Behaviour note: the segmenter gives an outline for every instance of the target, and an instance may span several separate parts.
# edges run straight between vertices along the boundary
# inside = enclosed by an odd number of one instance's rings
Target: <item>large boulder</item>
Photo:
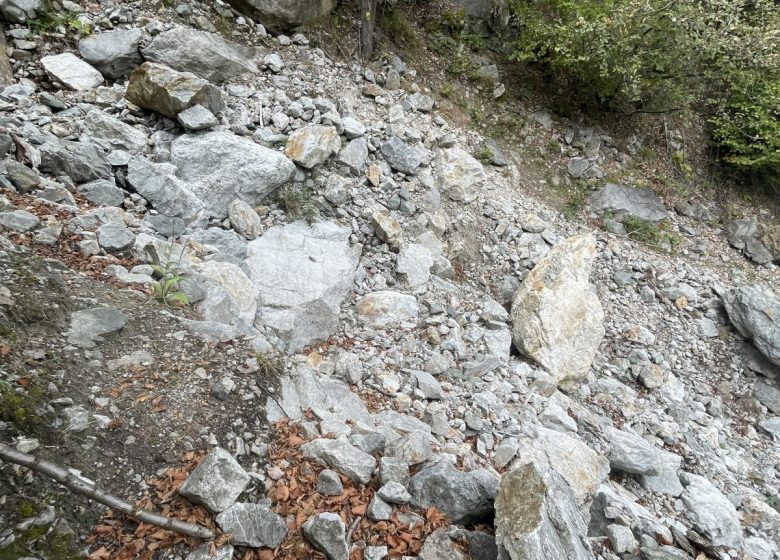
[[[128,75],[132,70],[144,61],[139,50],[139,44],[143,36],[142,30],[137,28],[123,30],[117,30],[93,35],[82,39],[79,43],[79,52],[84,59],[91,64],[107,78],[116,79]]]
[[[13,84],[13,72],[7,52],[7,47],[4,33],[0,33],[0,88]],[[0,147],[0,155],[5,155],[7,150],[4,146],[7,146],[7,143],[0,143],[4,145],[3,147]]]
[[[133,153],[141,153],[145,150],[147,143],[146,133],[98,109],[94,109],[88,113],[83,121],[84,131],[93,143],[107,150],[121,150]]]
[[[255,60],[256,53],[254,48],[247,47],[230,42],[216,34],[200,31],[187,27],[177,27],[157,35],[148,47],[142,50],[145,59],[152,62],[163,64],[182,72],[190,72],[215,84],[248,73],[257,73],[258,69]]]
[[[563,388],[572,388],[587,375],[599,344],[605,335],[603,311],[595,289],[588,280],[592,263],[596,253],[596,241],[591,235],[579,235],[568,239],[555,246],[529,274],[514,296],[511,311],[514,345],[524,354],[546,368]]]
[[[242,13],[258,21],[268,28],[275,31],[285,31],[322,18],[330,13],[337,4],[336,0],[228,0],[228,3]]]
[[[392,136],[385,142],[381,145],[380,150],[388,164],[392,169],[409,175],[416,175],[419,167],[423,159],[421,149],[417,146],[408,144],[396,136]]]
[[[84,142],[62,141],[54,139],[45,143],[39,147],[41,158],[39,170],[52,175],[65,175],[78,184],[100,179],[108,179],[111,175],[111,167],[104,153],[94,145]]]
[[[285,150],[286,154],[295,162],[303,167],[310,169],[325,162],[333,154],[340,150],[341,142],[335,127],[322,125],[308,125],[294,131],[289,137]]]
[[[221,512],[230,507],[244,490],[250,481],[250,477],[227,450],[216,448],[208,454],[204,460],[189,476],[180,489],[179,493],[191,500],[203,505],[212,512]]]
[[[92,89],[102,84],[104,80],[102,74],[86,62],[71,53],[61,53],[63,54],[45,56],[40,59],[40,62],[47,74],[56,82],[71,90],[78,91],[82,91]]]
[[[0,14],[6,21],[14,23],[23,23],[28,19],[35,18],[42,9],[44,5],[43,0],[2,0],[0,3]]]
[[[302,221],[271,228],[261,237],[249,243],[247,247],[247,264],[251,272],[251,278],[260,290],[257,321],[273,330],[291,352],[300,350],[312,342],[326,340],[336,330],[340,306],[352,286],[358,264],[358,257],[348,243],[350,231],[330,222],[320,222],[310,225]]]
[[[686,509],[686,515],[696,530],[716,547],[725,547],[740,550],[743,543],[743,535],[739,516],[733,504],[707,479],[697,475],[686,473],[683,477],[683,482],[685,489],[680,497]]]
[[[653,223],[659,222],[667,217],[668,213],[662,202],[658,198],[654,191],[648,188],[638,188],[622,186],[615,184],[607,184],[595,193],[591,201],[591,209],[597,212],[610,212],[618,221],[629,217]]]
[[[204,134],[179,136],[171,145],[171,163],[177,167],[177,175],[189,184],[193,192],[205,203],[207,211],[214,217],[223,218],[228,215],[229,206],[237,197],[253,206],[288,181],[296,170],[294,164],[282,154],[259,145],[248,139],[226,132],[212,132]]]
[[[125,96],[128,101],[140,107],[158,112],[164,115],[174,118],[182,111],[195,105],[202,105],[215,114],[222,110],[221,93],[217,87],[189,72],[179,72],[165,65],[146,62],[132,72]]]
[[[729,290],[723,294],[723,302],[730,320],[739,333],[747,339],[752,339],[756,347],[774,364],[780,365],[780,299],[774,294],[756,287],[743,286]]]
[[[174,175],[175,169],[171,164],[155,164],[141,156],[131,158],[128,164],[127,179],[128,183],[160,213],[166,216],[181,218],[187,222],[194,222],[204,214],[204,204],[191,190],[186,183]]]
[[[453,200],[459,202],[472,202],[485,187],[487,180],[487,175],[482,164],[467,152],[459,147],[454,147],[440,151],[436,161],[436,174],[437,186],[441,192]]]

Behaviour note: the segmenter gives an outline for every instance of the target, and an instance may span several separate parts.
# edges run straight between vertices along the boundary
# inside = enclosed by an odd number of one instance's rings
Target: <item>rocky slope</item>
[[[144,3],[61,4],[69,18],[42,35],[35,2],[4,2],[14,81],[0,90],[0,271],[0,373],[3,400],[0,438],[22,450],[65,461],[124,496],[137,497],[185,451],[209,452],[173,489],[209,523],[229,534],[216,551],[219,558],[352,558],[593,559],[780,558],[780,386],[780,298],[772,237],[748,220],[731,225],[727,237],[700,220],[706,207],[669,208],[651,191],[627,185],[601,184],[589,201],[591,214],[607,231],[570,221],[525,189],[524,152],[487,143],[474,131],[450,126],[411,69],[396,55],[368,67],[331,59],[300,33],[270,37],[262,26],[222,5],[181,4],[155,15]],[[85,538],[101,508],[81,509],[40,494],[25,522],[17,498],[45,480],[6,465],[2,470],[0,554],[54,557],[42,547],[68,518]],[[566,174],[597,179],[603,166],[631,161],[610,137],[586,128],[560,131],[570,156]],[[208,558],[208,546],[189,552],[179,540],[133,550],[103,537],[80,543],[96,558]],[[664,224],[669,253],[633,240],[625,230],[638,224]],[[217,16],[235,26],[234,42],[209,32]],[[72,20],[94,30],[68,49]],[[560,126],[544,112],[527,116],[540,131]]]

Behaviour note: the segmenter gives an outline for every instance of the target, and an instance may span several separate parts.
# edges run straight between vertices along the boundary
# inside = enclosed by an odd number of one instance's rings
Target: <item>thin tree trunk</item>
[[[373,56],[374,30],[376,18],[376,10],[377,0],[361,0],[361,17],[360,40],[362,58],[367,61]]]
[[[167,529],[185,535],[202,539],[211,540],[216,537],[214,532],[205,527],[184,522],[142,509],[137,508],[130,502],[106,493],[94,486],[77,477],[61,466],[19,451],[0,443],[0,459],[12,463],[23,466],[29,469],[47,476],[60,483],[73,493],[85,496],[111,508],[134,518],[142,522]]]

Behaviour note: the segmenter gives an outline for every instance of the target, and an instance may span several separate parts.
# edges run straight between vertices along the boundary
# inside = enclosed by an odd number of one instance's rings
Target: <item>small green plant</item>
[[[483,164],[491,164],[493,161],[493,153],[486,145],[482,145],[474,152],[473,156]]]
[[[397,44],[406,47],[415,48],[419,46],[420,41],[413,27],[401,10],[393,6],[385,6],[379,13],[379,20],[378,25],[385,33],[389,37]]]
[[[623,220],[623,224],[627,232],[629,237],[648,244],[657,244],[660,238],[660,232],[658,227],[650,222],[641,219],[634,216],[628,216]]]
[[[443,97],[448,98],[454,95],[456,90],[455,87],[452,83],[446,83],[442,88],[440,92]]]
[[[67,31],[74,32],[86,36],[91,34],[92,30],[91,26],[83,23],[78,18],[71,15],[63,15],[44,12],[36,18],[27,22],[28,27],[36,34],[48,34],[56,32],[61,26]]]
[[[43,429],[43,422],[37,410],[38,406],[44,397],[44,392],[37,384],[33,384],[25,389],[17,389],[7,382],[0,380],[0,419],[12,425],[19,432],[27,434],[37,434]]]
[[[685,154],[683,150],[678,150],[673,153],[672,159],[675,166],[685,178],[690,179],[693,175],[693,167],[686,161]]]
[[[157,280],[152,284],[153,296],[158,300],[169,306],[188,306],[190,302],[189,297],[184,293],[180,291],[180,283],[184,278],[180,271],[179,265],[184,253],[183,249],[180,254],[178,261],[174,262],[172,256],[172,251],[168,250],[168,255],[165,261],[152,265]]]
[[[304,219],[310,223],[314,222],[319,216],[319,212],[312,200],[311,191],[300,187],[288,186],[279,190],[277,196],[277,201],[286,214],[293,219]]]
[[[562,209],[562,212],[566,218],[570,220],[576,217],[582,210],[585,204],[585,196],[581,189],[575,189],[570,195],[566,201]]]
[[[485,45],[485,39],[477,34],[471,33],[461,33],[460,38],[465,44],[475,51],[481,50]]]

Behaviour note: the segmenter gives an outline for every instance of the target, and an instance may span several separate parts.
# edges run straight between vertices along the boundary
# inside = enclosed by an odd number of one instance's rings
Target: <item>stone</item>
[[[361,137],[350,141],[342,148],[338,155],[337,160],[340,163],[347,166],[353,174],[359,174],[365,167],[368,156],[368,146],[365,138]]]
[[[695,529],[715,547],[726,547],[740,550],[743,544],[743,535],[739,515],[734,506],[712,483],[703,477],[686,472],[682,477],[685,489],[681,496],[681,500],[685,506],[685,514]]]
[[[354,481],[364,485],[369,483],[376,465],[376,460],[370,455],[351,445],[347,439],[343,437],[338,439],[328,439],[320,438],[301,446],[300,450],[303,455],[346,475]]]
[[[276,32],[286,31],[325,18],[336,6],[336,0],[229,0],[228,3],[242,13],[263,24],[267,28]]]
[[[288,530],[284,519],[270,509],[268,505],[249,503],[234,503],[216,516],[216,520],[223,531],[232,535],[231,544],[242,546],[276,548],[284,541]]]
[[[422,155],[419,149],[409,145],[399,138],[395,136],[391,136],[387,141],[382,144],[380,150],[385,159],[393,170],[409,175],[416,175],[422,162]]]
[[[754,345],[774,364],[780,365],[780,299],[774,294],[756,287],[742,286],[730,290],[723,294],[722,298],[730,321],[741,335],[753,341]]]
[[[425,113],[432,111],[434,107],[435,103],[433,98],[420,92],[414,92],[406,98],[406,102],[411,109]]]
[[[319,473],[316,484],[316,490],[321,494],[328,496],[338,496],[344,493],[344,488],[340,476],[334,470],[326,469]]]
[[[528,463],[513,470],[502,477],[495,501],[495,517],[496,539],[500,558],[508,560],[526,560],[546,558],[557,558],[571,560],[595,560],[595,556],[583,544],[581,537],[587,534],[586,523],[578,512],[572,496],[565,483],[554,471],[544,471],[534,463]]]
[[[447,528],[442,527],[427,536],[418,556],[419,560],[471,560],[473,557],[467,554],[450,539]]]
[[[97,342],[102,340],[103,336],[119,331],[124,327],[128,319],[127,315],[118,309],[107,307],[84,310],[73,312],[70,319],[70,327],[66,335],[70,344],[83,348],[94,348]]]
[[[185,129],[193,131],[199,131],[209,129],[219,124],[218,120],[211,111],[202,105],[198,104],[183,110],[177,116],[178,121]]]
[[[112,172],[111,167],[102,151],[92,144],[81,142],[51,140],[39,146],[41,157],[39,170],[52,175],[65,175],[78,184],[111,177]]]
[[[234,504],[237,499],[249,483],[250,477],[227,450],[220,448],[216,448],[208,454],[204,460],[189,476],[178,492],[185,497],[205,507],[212,512],[217,513],[224,511]]]
[[[83,184],[78,187],[78,191],[91,203],[104,206],[112,206],[117,207],[122,206],[125,196],[123,191],[116,187],[112,180],[100,179],[98,180]]]
[[[431,437],[429,429],[425,431],[414,431],[404,434],[390,442],[385,449],[385,454],[389,457],[397,457],[402,459],[411,465],[416,465],[424,462],[430,459],[433,455],[431,447]]]
[[[282,154],[259,145],[248,139],[226,132],[210,132],[196,135],[187,134],[179,137],[171,144],[171,163],[177,167],[177,176],[189,184],[191,190],[205,205],[206,211],[213,217],[224,218],[232,201],[238,198],[251,205],[256,205],[275,190],[290,180],[295,170],[295,165]]]
[[[697,320],[696,323],[696,329],[698,334],[703,337],[708,338],[714,338],[719,335],[718,328],[715,322],[708,318],[704,317]]]
[[[247,245],[247,265],[250,270],[252,280],[260,289],[257,321],[273,330],[276,335],[285,342],[288,351],[295,352],[316,341],[326,340],[336,329],[341,304],[351,289],[359,261],[348,242],[351,231],[331,222],[322,221],[309,225],[304,222],[272,227],[262,236]]]
[[[142,29],[132,28],[94,34],[79,40],[79,52],[82,58],[92,65],[105,77],[111,79],[121,78],[129,74],[132,70],[144,61],[139,50],[139,45],[143,35]]]
[[[285,65],[283,60],[278,53],[270,53],[263,58],[263,62],[268,69],[275,73],[279,73],[284,69]],[[281,130],[285,127],[280,127]]]
[[[356,310],[359,320],[375,329],[386,329],[399,326],[406,323],[417,323],[419,308],[416,297],[398,292],[390,291],[377,291],[361,297],[356,304]]]
[[[26,20],[35,18],[44,7],[43,0],[3,0],[0,4],[0,13],[5,21],[16,23],[24,23]]]
[[[403,230],[400,223],[395,218],[390,215],[380,211],[377,211],[372,214],[371,222],[374,230],[377,236],[381,240],[388,244],[392,248],[399,248],[403,239]]]
[[[443,462],[422,469],[410,479],[408,489],[411,496],[411,504],[415,507],[425,508],[433,506],[445,513],[452,523],[465,525],[474,523],[492,514],[498,486],[498,480],[488,470],[479,470],[468,472],[462,472]]]
[[[365,126],[359,121],[352,117],[344,117],[341,122],[344,132],[345,137],[350,140],[363,136],[365,134],[366,130]]]
[[[245,237],[250,240],[257,238],[262,232],[264,228],[261,218],[251,206],[240,199],[235,199],[228,208],[228,217],[233,228]]]
[[[397,260],[396,270],[411,288],[415,289],[425,285],[428,281],[430,277],[430,271],[434,263],[433,257],[430,250],[423,245],[415,243],[410,243],[400,250]]]
[[[611,524],[607,528],[607,536],[610,542],[612,550],[615,554],[631,553],[635,552],[639,545],[635,538],[631,529],[623,525]]]
[[[90,65],[71,53],[61,53],[63,54],[45,56],[40,59],[40,64],[51,78],[58,83],[71,90],[78,91],[83,91],[95,88],[103,83],[104,79],[101,73]]]
[[[136,154],[143,153],[147,145],[146,135],[143,131],[123,122],[99,109],[95,109],[89,112],[83,121],[84,131],[91,141],[93,143],[108,151],[121,150]]]
[[[234,551],[234,547],[228,543],[217,548],[214,555],[211,554],[211,543],[204,543],[190,553],[185,560],[232,560]]]
[[[164,65],[149,62],[145,62],[131,73],[125,96],[128,102],[143,108],[155,111],[169,117],[174,118],[181,112],[196,105],[202,105],[214,114],[218,114],[223,108],[220,90],[206,80],[187,72],[179,72]]]
[[[335,127],[322,125],[308,125],[294,131],[289,137],[285,149],[286,155],[296,163],[305,168],[310,169],[324,163],[334,153],[338,152],[341,148],[341,141]]]
[[[199,243],[213,247],[220,252],[243,260],[246,256],[247,241],[234,231],[223,229],[216,227],[206,229],[197,229],[192,235],[192,239]]]
[[[89,427],[90,419],[90,412],[82,406],[70,406],[62,409],[62,415],[65,425],[64,427],[67,432],[79,433],[84,431]]]
[[[255,60],[256,52],[254,48],[242,46],[223,39],[220,35],[197,30],[187,27],[175,27],[156,36],[142,52],[145,59],[154,63],[162,64],[181,72],[188,72],[216,84],[244,74],[256,74],[258,70]]]
[[[662,202],[658,198],[654,191],[648,188],[638,188],[622,186],[610,183],[598,190],[591,199],[591,209],[597,213],[609,212],[616,219],[620,221],[630,217],[652,223],[657,223],[667,218],[668,213]]]
[[[401,505],[406,504],[411,500],[411,496],[404,486],[400,483],[391,481],[381,486],[377,492],[377,496],[386,502],[392,504],[397,504]]]
[[[437,380],[429,373],[419,370],[412,370],[411,375],[415,382],[418,389],[426,399],[439,400],[445,397],[441,386]]]
[[[440,191],[454,201],[468,203],[473,201],[485,190],[487,183],[487,175],[482,164],[462,148],[455,147],[441,150],[436,159],[436,185]]]
[[[169,164],[155,164],[143,157],[132,157],[128,163],[127,181],[132,188],[149,202],[153,208],[165,216],[182,218],[187,224],[196,221],[205,213],[205,205],[195,194],[186,183],[174,175],[174,168]]]
[[[588,280],[592,263],[596,253],[596,242],[592,236],[587,234],[569,238],[555,246],[531,271],[515,294],[512,304],[513,340],[518,350],[547,369],[559,385],[570,389],[587,376],[596,351],[605,334],[603,323],[604,314],[595,289]]]
[[[28,193],[37,187],[41,182],[41,178],[31,169],[22,163],[12,159],[8,159],[5,163],[8,178],[16,189],[22,193]]]
[[[384,485],[390,482],[396,482],[406,486],[409,480],[409,466],[408,462],[401,458],[395,457],[387,457],[383,456],[380,460],[380,484]]]
[[[99,227],[96,231],[98,242],[103,249],[110,253],[123,251],[131,246],[135,240],[135,236],[125,227],[121,224],[116,222],[110,222]]]
[[[767,409],[776,414],[780,414],[780,389],[761,381],[756,382],[754,389],[756,397]]]
[[[33,214],[25,210],[12,210],[14,211],[0,212],[0,227],[17,232],[24,233],[32,230],[36,228],[40,225],[40,220]]]
[[[363,551],[363,560],[385,560],[388,556],[388,548],[385,546],[366,546]]]
[[[239,319],[248,325],[252,324],[255,318],[257,306],[258,289],[236,263],[211,260],[199,264],[196,269],[201,275],[210,280],[204,300],[197,305],[198,309],[205,320],[233,324],[235,319]]]
[[[606,439],[609,443],[608,457],[612,469],[631,474],[654,475],[659,474],[661,467],[661,451],[641,437],[627,431],[613,428],[609,428],[605,432]]]
[[[302,526],[303,535],[316,549],[322,552],[327,556],[328,560],[348,560],[349,553],[346,541],[346,529],[339,515],[328,512],[313,515]]]
[[[366,515],[373,521],[382,521],[391,519],[393,512],[393,506],[392,506],[380,498],[376,495],[374,495],[371,500],[367,508]]]

